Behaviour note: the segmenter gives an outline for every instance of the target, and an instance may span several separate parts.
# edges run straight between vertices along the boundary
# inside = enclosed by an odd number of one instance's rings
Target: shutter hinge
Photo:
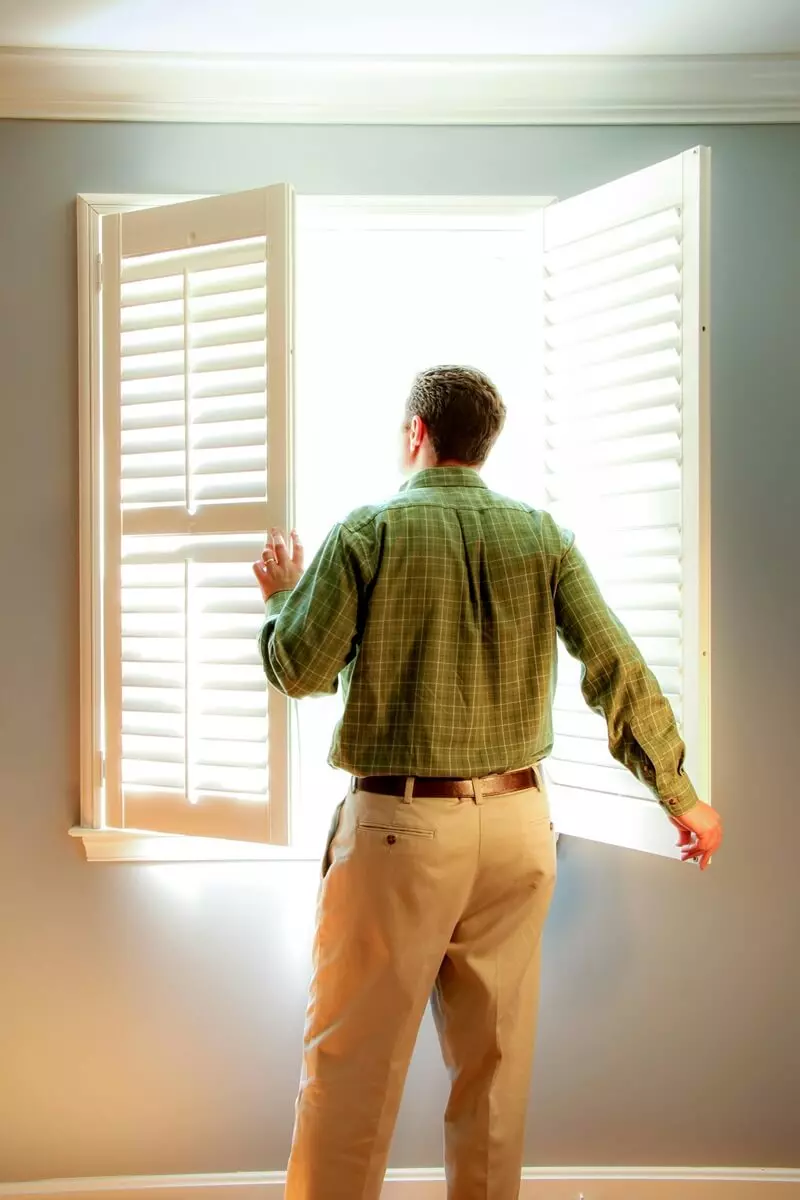
[[[103,785],[105,782],[106,774],[105,765],[105,754],[102,752],[98,752],[97,757],[97,766],[99,782]]]
[[[103,282],[103,258],[102,253],[98,253],[96,259],[96,268],[97,290],[102,292]]]

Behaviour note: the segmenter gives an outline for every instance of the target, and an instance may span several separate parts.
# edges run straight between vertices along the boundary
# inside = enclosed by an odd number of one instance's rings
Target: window
[[[500,386],[509,409],[509,424],[484,472],[489,484],[530,499],[542,498],[543,471],[516,448],[542,444],[542,406],[531,400],[539,389],[537,374],[541,356],[530,335],[539,321],[540,304],[531,286],[532,272],[540,258],[542,204],[537,202],[364,200],[349,204],[298,198],[295,472],[297,519],[309,552],[315,550],[330,527],[332,510],[339,514],[392,493],[402,481],[398,468],[398,430],[409,383],[417,371],[436,362],[471,362],[482,367]],[[331,731],[339,710],[338,698],[306,700],[296,707],[296,786],[292,817],[296,836],[311,847],[326,830],[325,818],[348,785],[344,777],[325,766]]]
[[[394,490],[399,416],[411,376],[434,361],[472,361],[497,379],[509,406],[508,428],[485,472],[490,485],[545,507],[574,529],[610,600],[629,625],[674,704],[688,744],[689,769],[707,793],[706,319],[702,251],[705,151],[696,150],[567,202],[396,199],[298,200],[295,255],[292,195],[287,188],[165,205],[146,197],[79,205],[82,275],[82,830],[89,857],[262,857],[258,842],[314,855],[345,781],[324,765],[337,700],[288,702],[266,691],[254,642],[262,608],[248,569],[269,525],[297,523],[312,551],[337,515]],[[548,768],[559,830],[664,853],[673,839],[656,803],[608,756],[602,724],[579,698],[577,664],[563,659],[556,705],[557,744]],[[91,287],[102,252],[102,288]]]

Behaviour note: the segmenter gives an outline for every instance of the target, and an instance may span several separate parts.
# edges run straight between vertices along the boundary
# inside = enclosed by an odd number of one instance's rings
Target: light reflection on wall
[[[165,896],[171,900],[173,917],[179,920],[181,914],[199,928],[205,909],[212,923],[216,912],[230,903],[232,895],[249,915],[248,936],[252,933],[252,922],[263,925],[264,945],[281,955],[280,961],[295,965],[305,971],[309,964],[320,875],[320,863],[307,859],[287,859],[263,862],[226,862],[155,864],[148,868],[148,876],[155,881],[154,893],[160,906]],[[232,938],[237,936],[236,926],[229,931]]]

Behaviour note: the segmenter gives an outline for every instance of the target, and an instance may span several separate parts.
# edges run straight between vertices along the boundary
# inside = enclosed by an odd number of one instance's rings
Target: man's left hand
[[[699,861],[700,869],[704,871],[711,865],[712,857],[721,846],[723,834],[720,814],[712,807],[699,800],[694,806],[681,816],[669,818],[679,831],[677,844],[680,848],[682,861]]]
[[[259,561],[253,564],[253,570],[258,582],[265,602],[279,592],[292,590],[302,577],[304,562],[304,551],[297,533],[292,530],[289,547],[282,531],[276,528],[271,531]]]

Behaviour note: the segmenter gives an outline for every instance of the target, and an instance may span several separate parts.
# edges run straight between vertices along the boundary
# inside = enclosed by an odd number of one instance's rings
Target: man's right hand
[[[669,817],[679,832],[678,845],[681,849],[681,861],[700,860],[700,869],[705,870],[711,864],[712,856],[721,846],[723,834],[720,815],[715,809],[699,800],[690,810],[678,817]]]
[[[280,529],[274,528],[268,538],[260,560],[253,564],[253,571],[258,581],[265,604],[274,595],[283,591],[291,591],[302,577],[304,566],[304,550],[298,534],[294,530],[290,535],[290,547]]]

